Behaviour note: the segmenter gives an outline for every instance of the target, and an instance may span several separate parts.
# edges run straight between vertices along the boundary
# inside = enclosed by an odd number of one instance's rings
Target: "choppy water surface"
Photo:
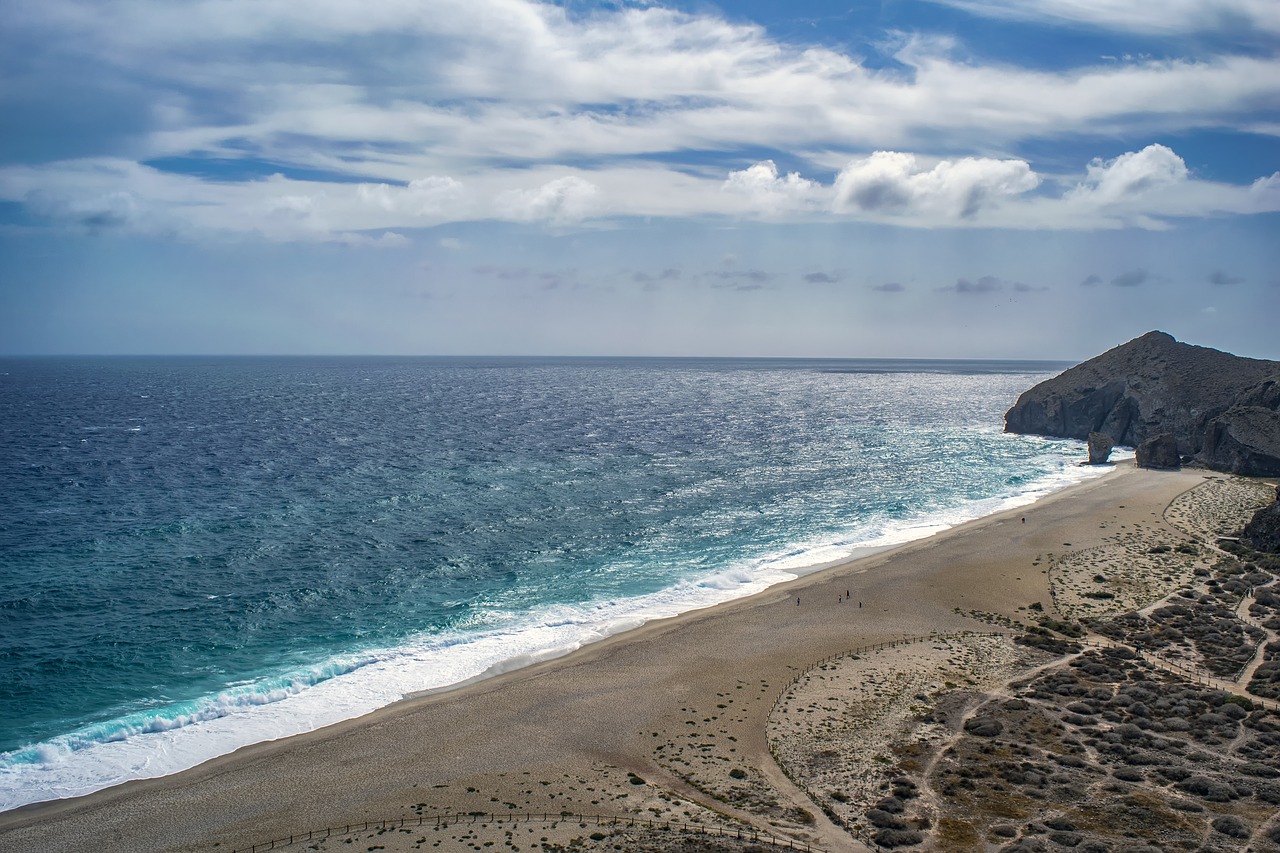
[[[303,731],[380,707],[403,695],[560,652],[645,620],[750,594],[864,545],[902,541],[1017,503],[1082,477],[1080,443],[1001,434],[1002,415],[1020,392],[1061,367],[1037,363],[847,361],[260,358],[0,360],[0,808],[86,792],[129,778],[167,774],[251,742]]]

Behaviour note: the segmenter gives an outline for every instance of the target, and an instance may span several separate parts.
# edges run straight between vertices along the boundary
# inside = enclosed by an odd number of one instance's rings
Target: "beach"
[[[1045,663],[1005,639],[973,636],[1013,630],[1056,608],[1053,569],[1073,564],[1062,557],[1116,549],[1118,535],[1185,536],[1165,516],[1178,497],[1219,475],[1200,470],[1145,471],[1124,462],[1108,475],[1080,483],[1028,505],[976,520],[916,542],[821,570],[741,600],[647,624],[559,658],[445,691],[414,697],[363,717],[280,741],[255,745],[176,775],[129,783],[82,798],[45,803],[0,814],[0,846],[13,851],[237,850],[311,833],[296,849],[491,849],[556,849],[556,845],[591,845],[602,817],[686,822],[773,835],[832,851],[865,848],[813,800],[795,756],[813,747],[804,724],[779,730],[780,707],[792,717],[803,710],[787,693],[821,661],[854,661],[852,684],[865,684],[876,653],[848,653],[886,643],[900,658],[881,673],[884,690],[868,694],[863,706],[888,708],[897,700],[964,676],[973,688],[997,689],[1022,670]],[[1209,500],[1201,513],[1183,501],[1174,520],[1232,514]],[[491,816],[567,814],[593,818],[500,822]],[[370,824],[374,828],[319,840],[314,831]],[[1170,572],[1146,597],[1175,589],[1183,576]],[[452,821],[441,831],[439,815],[477,813],[471,824]],[[922,673],[916,681],[894,686],[889,679],[905,672]],[[1073,597],[1072,608],[1116,601]],[[945,642],[918,640],[932,635],[956,637]]]

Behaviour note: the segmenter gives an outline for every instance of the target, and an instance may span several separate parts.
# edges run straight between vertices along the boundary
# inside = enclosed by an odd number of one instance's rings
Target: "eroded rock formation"
[[[1091,432],[1088,437],[1089,464],[1102,464],[1107,462],[1114,443],[1111,437],[1105,433]]]

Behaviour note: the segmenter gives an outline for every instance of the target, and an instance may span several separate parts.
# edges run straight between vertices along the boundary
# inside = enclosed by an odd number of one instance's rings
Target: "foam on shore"
[[[279,739],[359,717],[411,695],[486,678],[570,653],[586,645],[657,620],[750,596],[776,585],[868,553],[925,538],[975,519],[1028,504],[1068,486],[1110,471],[1110,466],[1064,465],[1061,470],[1028,482],[1012,484],[1010,495],[970,501],[943,511],[899,520],[883,519],[852,529],[837,541],[800,542],[751,561],[681,581],[662,590],[630,598],[545,606],[523,614],[491,609],[478,622],[463,629],[418,636],[396,647],[336,657],[312,667],[232,687],[213,695],[78,729],[48,742],[0,755],[0,811],[38,802],[84,795],[129,780],[167,776],[254,743]]]

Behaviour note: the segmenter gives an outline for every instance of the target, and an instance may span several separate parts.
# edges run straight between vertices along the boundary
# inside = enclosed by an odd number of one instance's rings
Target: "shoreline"
[[[312,685],[309,689],[283,700],[281,706],[267,702],[263,707],[282,707],[281,726],[268,719],[265,728],[254,710],[238,723],[233,714],[202,721],[189,729],[184,724],[173,727],[172,735],[180,740],[170,740],[168,731],[152,748],[165,750],[174,756],[186,754],[194,746],[197,753],[184,762],[174,761],[147,774],[124,779],[90,788],[88,784],[62,787],[63,796],[29,802],[0,808],[0,814],[44,803],[80,798],[127,783],[159,779],[175,775],[257,744],[293,737],[359,719],[407,699],[445,693],[541,663],[562,659],[588,646],[641,628],[648,624],[724,606],[816,574],[943,535],[961,526],[1002,512],[1029,506],[1059,493],[1111,473],[1122,459],[1091,471],[1072,473],[1070,467],[1023,486],[1023,490],[1005,498],[993,497],[939,511],[929,516],[904,520],[866,540],[867,544],[825,544],[791,554],[782,552],[757,558],[749,570],[762,575],[742,584],[750,591],[735,590],[712,583],[701,595],[688,595],[686,601],[663,600],[673,587],[620,601],[629,612],[594,621],[586,608],[581,622],[572,623],[562,645],[513,651],[511,656],[480,664],[482,668],[454,681],[415,689],[407,688],[393,697],[381,694],[376,703],[343,710],[346,716],[322,716],[319,725],[308,719],[307,707],[324,711],[324,696],[334,697],[333,689],[360,692],[362,681],[349,682],[344,674]],[[222,731],[222,752],[202,748],[201,728],[206,725],[223,726],[225,721],[259,733],[256,740]],[[89,761],[104,761],[103,766],[110,766],[110,751],[121,745],[106,741],[90,747]],[[715,572],[707,577],[691,579],[696,588],[719,579]],[[289,728],[290,713],[310,726]],[[35,746],[57,748],[59,738],[73,736],[74,732]],[[461,646],[486,642],[494,637],[479,635]],[[22,792],[21,783],[6,789],[7,793]],[[100,759],[93,756],[101,747],[109,752]],[[821,552],[842,551],[834,560]],[[338,659],[331,658],[316,665],[324,667]],[[217,700],[225,694],[210,695],[203,699]],[[302,710],[292,710],[300,700]],[[391,647],[384,651],[395,653],[398,649]],[[359,668],[352,674],[360,679]],[[797,562],[807,558],[817,562]]]
[[[1122,462],[1105,474],[925,537],[825,567],[742,598],[648,622],[560,656],[478,681],[412,696],[361,717],[276,741],[254,744],[173,775],[129,782],[74,799],[45,801],[0,813],[0,838],[15,849],[77,849],[77,843],[112,849],[145,825],[154,849],[181,850],[258,841],[301,829],[408,814],[434,784],[454,788],[468,780],[503,786],[494,779],[554,767],[581,777],[619,767],[687,797],[690,793],[657,762],[645,734],[678,730],[693,704],[702,709],[711,696],[759,680],[761,694],[771,696],[791,672],[862,643],[881,642],[935,630],[981,630],[984,625],[964,612],[982,611],[1011,617],[1034,603],[1050,608],[1047,568],[1033,568],[1033,561],[1069,542],[1081,547],[1098,538],[1098,518],[1157,519],[1174,497],[1204,479],[1207,471],[1147,472]],[[767,751],[758,707],[738,723],[743,751],[757,758]],[[176,829],[162,814],[199,815],[198,825]],[[478,798],[449,790],[448,796],[464,807]],[[862,608],[840,598],[852,591]]]

